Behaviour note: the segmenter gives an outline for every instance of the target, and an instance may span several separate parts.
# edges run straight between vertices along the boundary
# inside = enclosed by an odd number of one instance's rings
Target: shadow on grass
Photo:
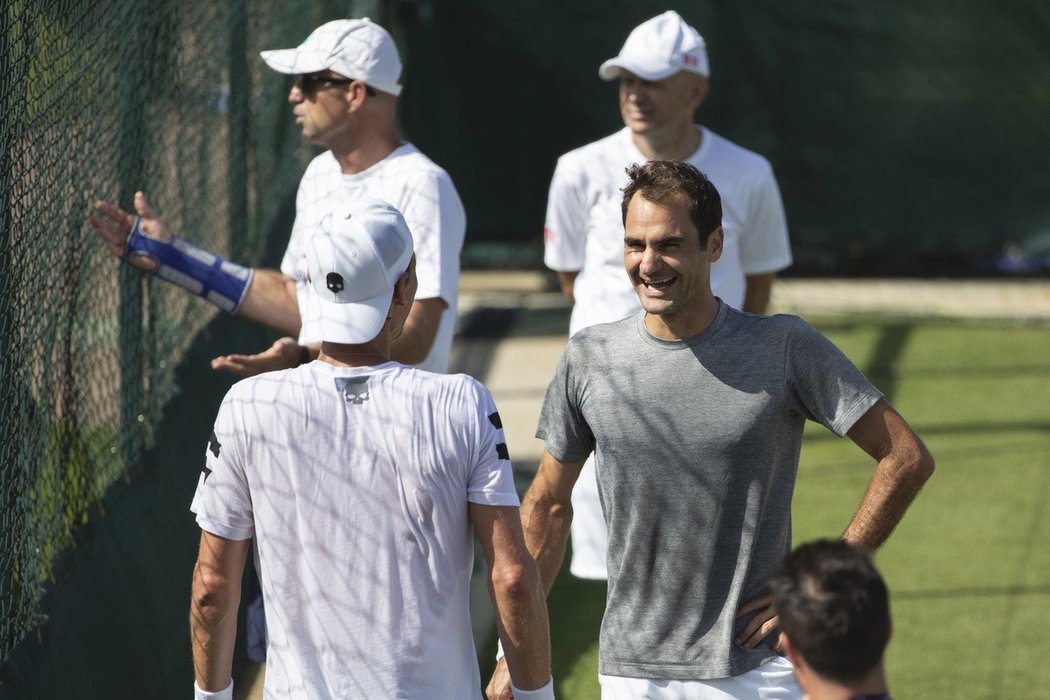
[[[1030,595],[1039,596],[1050,595],[1050,584],[1042,585],[1019,585],[980,587],[964,587],[952,589],[910,590],[901,590],[893,592],[893,598],[900,601],[962,598],[980,598],[1009,596],[1009,597]]]

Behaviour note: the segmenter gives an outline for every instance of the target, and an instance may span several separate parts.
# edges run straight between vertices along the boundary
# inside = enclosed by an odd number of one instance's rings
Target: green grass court
[[[937,459],[938,470],[876,560],[891,589],[895,631],[886,661],[894,698],[1041,698],[1050,686],[1050,667],[1045,662],[1050,614],[1050,367],[1050,327],[988,322],[832,317],[809,320],[841,347],[867,374],[914,426]],[[848,439],[840,439],[813,423],[807,428],[794,504],[794,542],[840,534],[859,503],[873,465]],[[605,584],[576,580],[563,571],[549,599],[555,676],[560,697],[582,700],[598,699],[596,633],[604,605]]]

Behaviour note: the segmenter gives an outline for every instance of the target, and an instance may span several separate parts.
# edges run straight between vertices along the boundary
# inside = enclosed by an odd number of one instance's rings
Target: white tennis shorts
[[[676,680],[643,679],[599,674],[602,700],[799,700],[802,696],[802,691],[795,678],[793,668],[789,660],[783,656],[777,658],[742,675],[722,679],[681,681]]]

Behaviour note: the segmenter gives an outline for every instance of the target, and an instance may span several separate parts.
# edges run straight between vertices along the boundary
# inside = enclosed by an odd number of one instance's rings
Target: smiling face
[[[645,311],[647,329],[657,337],[667,339],[685,338],[700,332],[710,320],[711,305],[717,306],[710,288],[710,266],[719,258],[722,249],[723,233],[720,226],[710,232],[705,246],[701,246],[701,235],[693,221],[684,195],[674,194],[659,202],[652,202],[637,191],[630,200],[625,217],[624,262],[627,273]]]

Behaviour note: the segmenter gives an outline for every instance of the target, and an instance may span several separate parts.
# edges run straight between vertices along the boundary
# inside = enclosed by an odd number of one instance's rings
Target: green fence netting
[[[172,373],[195,334],[217,313],[209,304],[116,264],[84,221],[95,198],[113,199],[128,209],[135,189],[146,190],[155,208],[186,238],[231,259],[253,263],[282,201],[294,188],[309,152],[303,148],[284,99],[289,82],[267,70],[257,56],[260,49],[297,45],[319,22],[346,14],[347,4],[242,0],[218,3],[157,1],[7,0],[0,4],[0,285],[0,495],[0,661],[46,618],[41,603],[57,553],[73,544],[76,531],[97,508],[108,487],[130,471],[151,444],[163,406],[176,390]]]

